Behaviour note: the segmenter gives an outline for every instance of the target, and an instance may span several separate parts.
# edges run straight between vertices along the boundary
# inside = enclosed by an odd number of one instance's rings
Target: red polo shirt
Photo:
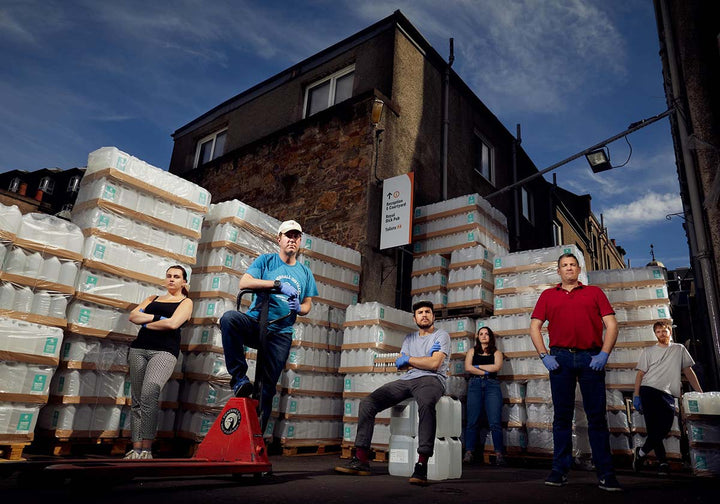
[[[532,313],[531,318],[549,322],[548,330],[550,346],[586,349],[603,347],[603,326],[602,317],[615,313],[606,296],[600,288],[580,284],[570,291],[566,291],[559,284],[542,292]]]

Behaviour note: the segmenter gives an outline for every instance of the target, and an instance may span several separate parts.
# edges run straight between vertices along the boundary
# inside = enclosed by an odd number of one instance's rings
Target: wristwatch
[[[273,287],[277,289],[279,289],[281,285],[281,284],[280,280],[276,279],[275,281],[274,279]]]
[[[545,358],[548,354],[543,352],[544,353],[540,353],[539,356],[541,359],[541,360]]]

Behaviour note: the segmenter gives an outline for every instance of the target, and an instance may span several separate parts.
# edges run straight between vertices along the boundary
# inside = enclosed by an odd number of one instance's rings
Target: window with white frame
[[[556,221],[553,221],[552,229],[553,229],[553,246],[559,246],[563,244],[562,231],[562,227],[560,223]]]
[[[10,181],[10,182],[8,190],[11,192],[18,192],[21,184],[22,182],[20,178],[16,177]]]
[[[490,144],[479,132],[475,131],[474,146],[474,170],[481,175],[487,180],[494,185],[495,182],[494,175],[493,148]]]
[[[43,177],[40,181],[38,188],[38,190],[43,191],[43,193],[51,195],[54,191],[55,183],[53,179],[49,177]]]
[[[200,166],[221,156],[224,152],[227,133],[227,128],[225,128],[205,137],[198,141],[195,155],[194,168]]]
[[[78,191],[81,178],[80,176],[74,176],[69,179],[68,183],[67,192],[74,192]]]
[[[303,117],[308,117],[316,113],[326,109],[351,97],[352,95],[355,65],[351,65],[331,75],[312,83],[306,87],[305,91],[303,113]]]
[[[528,221],[532,223],[534,222],[533,209],[533,198],[531,193],[523,186],[521,189],[521,194],[522,214]]]

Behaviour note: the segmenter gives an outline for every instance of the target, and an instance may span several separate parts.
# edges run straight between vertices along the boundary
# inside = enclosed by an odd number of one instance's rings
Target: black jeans
[[[417,401],[419,421],[418,428],[418,454],[432,456],[434,452],[434,444],[436,429],[436,404],[444,393],[444,386],[436,376],[422,376],[408,380],[397,380],[383,385],[360,402],[358,425],[355,447],[370,449],[374,426],[375,416],[380,412],[405,400],[412,397]]]
[[[646,454],[653,450],[656,456],[661,463],[666,462],[666,452],[663,441],[672,427],[673,421],[675,414],[675,405],[673,396],[652,387],[644,386],[640,386],[640,395],[647,432],[647,438],[641,450]]]

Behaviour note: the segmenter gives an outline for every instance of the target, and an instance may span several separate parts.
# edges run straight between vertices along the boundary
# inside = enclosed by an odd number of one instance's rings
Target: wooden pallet
[[[111,437],[113,438],[91,437],[70,437],[64,438],[42,437],[36,439],[33,445],[33,450],[44,454],[56,456],[82,455],[95,454],[110,456],[123,455],[127,451],[130,441],[126,438]]]
[[[22,456],[24,448],[30,444],[30,442],[23,442],[19,443],[0,444],[0,458],[12,461],[24,460]]]
[[[307,456],[322,455],[334,453],[339,453],[341,449],[340,443],[335,443],[313,442],[311,439],[306,442],[304,441],[285,442],[282,446],[282,454],[285,456]]]

